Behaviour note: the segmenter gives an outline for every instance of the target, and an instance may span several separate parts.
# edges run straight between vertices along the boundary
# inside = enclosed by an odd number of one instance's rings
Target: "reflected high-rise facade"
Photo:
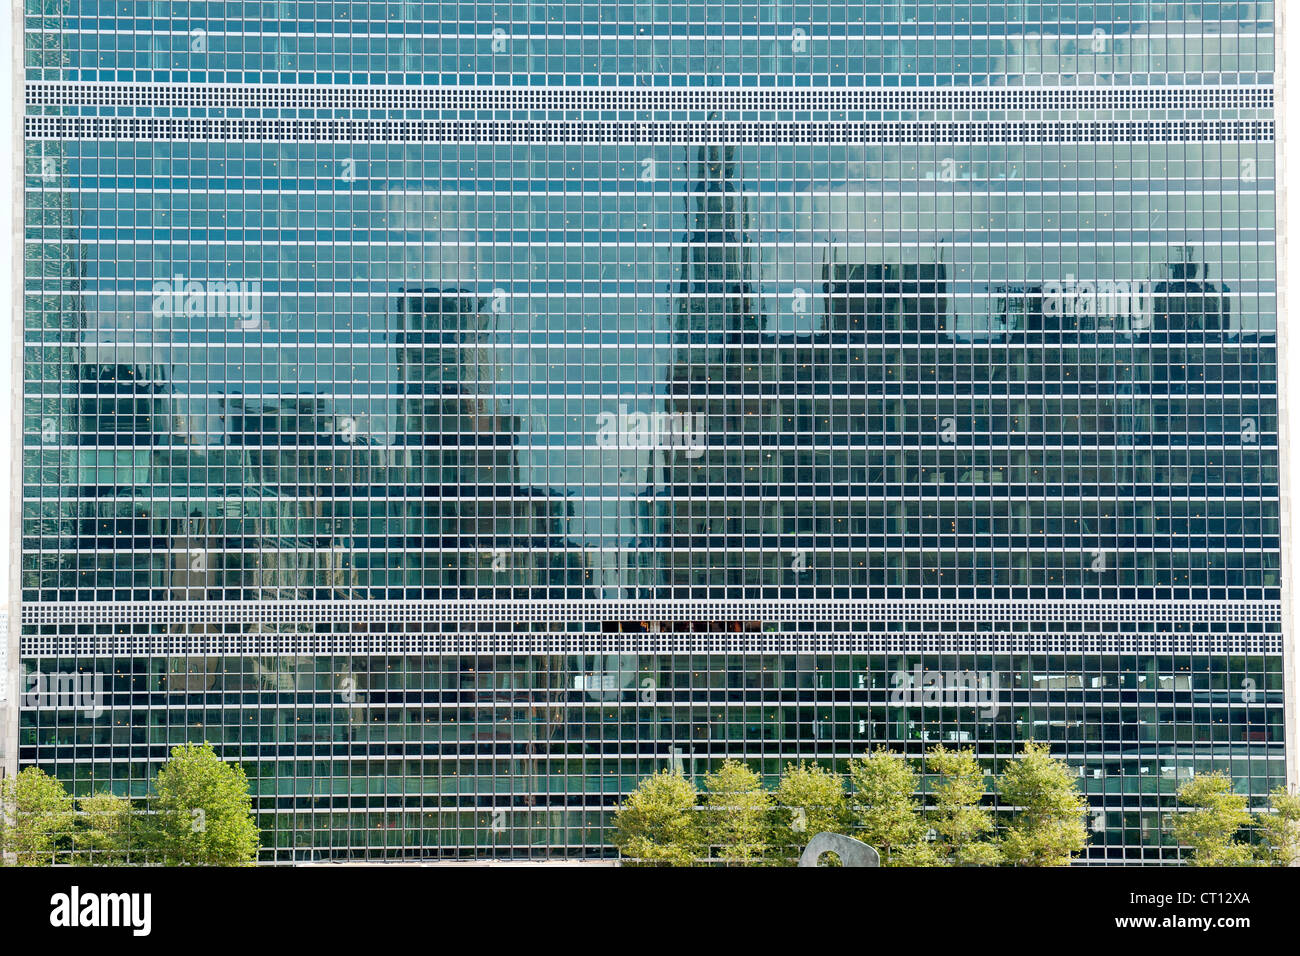
[[[1032,738],[1076,766],[1092,810],[1089,861],[1164,862],[1178,857],[1161,822],[1192,772],[1226,768],[1254,799],[1289,779],[1280,528],[1272,3],[980,3],[500,4],[379,3],[345,17],[300,0],[106,12],[75,0],[28,0],[21,627],[14,626],[12,686],[50,671],[103,674],[103,714],[22,704],[11,722],[13,766],[43,766],[81,794],[106,787],[138,797],[175,743],[207,740],[250,773],[268,860],[608,854],[609,812],[640,777],[671,765],[699,778],[727,756],[746,760],[771,780],[793,759],[836,765],[877,744],[917,756],[934,743],[969,745],[995,769]],[[915,675],[983,674],[998,687],[993,705],[914,694]]]

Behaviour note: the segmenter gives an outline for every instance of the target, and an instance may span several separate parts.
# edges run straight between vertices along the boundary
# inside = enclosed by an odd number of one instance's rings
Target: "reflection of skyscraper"
[[[1232,328],[1230,290],[1224,285],[1210,280],[1208,263],[1193,261],[1194,250],[1190,247],[1185,247],[1181,261],[1168,263],[1169,279],[1155,284],[1153,329],[1172,332],[1195,331],[1228,331]]]
[[[1001,332],[1022,332],[1030,330],[1041,331],[1043,327],[1043,290],[1041,285],[1016,285],[1004,284],[991,289],[994,304],[993,313],[994,321],[989,330],[992,335]]]
[[[398,393],[404,397],[403,411],[411,428],[430,423],[424,416],[441,414],[442,409],[438,396],[454,396],[462,400],[475,396],[486,402],[496,375],[489,339],[492,332],[492,314],[485,300],[465,290],[403,290],[397,302]]]
[[[655,597],[664,582],[665,551],[672,539],[672,490],[667,481],[666,452],[662,448],[651,451],[646,484],[637,493],[631,505],[631,521],[635,534],[628,543],[626,559],[628,567],[627,596],[639,598]]]
[[[774,532],[777,508],[757,509],[762,488],[775,478],[774,459],[760,444],[775,431],[774,405],[763,389],[771,357],[760,342],[764,321],[754,286],[752,224],[735,146],[699,146],[694,162],[688,161],[686,231],[681,250],[681,273],[674,308],[674,361],[669,374],[666,410],[678,416],[703,415],[703,454],[674,449],[663,452],[666,481],[671,490],[671,547],[664,569],[666,586],[722,597],[728,587],[760,584],[781,556],[761,545],[763,531]]]
[[[491,588],[491,561],[494,557],[494,541],[480,541],[475,533],[476,512],[465,513],[475,505],[462,504],[461,497],[476,499],[483,485],[490,486],[513,470],[514,456],[510,446],[517,423],[509,417],[498,417],[489,391],[493,376],[485,342],[491,317],[482,299],[464,290],[403,290],[397,302],[398,473],[409,483],[402,499],[412,549],[402,557],[409,564],[401,576],[410,596],[434,596],[450,592],[476,597],[481,582]],[[481,547],[489,552],[484,571]]]
[[[832,250],[834,258],[827,258],[822,265],[827,330],[845,332],[867,331],[947,332],[949,310],[947,295],[947,267],[943,261],[928,263],[872,263],[848,260],[843,249],[837,246]]]
[[[682,341],[685,334],[691,334],[690,341],[701,340],[712,345],[735,340],[736,333],[761,331],[764,323],[754,286],[754,246],[749,202],[743,188],[743,173],[735,146],[698,146],[694,161],[688,160],[686,211],[687,233],[681,248],[681,274],[675,308],[675,330]]]
[[[174,391],[161,369],[98,359],[101,352],[111,357],[112,347],[84,346],[78,385],[75,434],[77,442],[76,488],[78,500],[79,551],[97,556],[93,564],[77,569],[72,583],[79,593],[97,600],[123,600],[134,594],[146,593],[159,600],[168,594],[170,570],[175,560],[167,517],[156,513],[150,499],[158,477],[157,447],[163,443],[168,419],[165,413],[166,397]]]
[[[355,537],[342,532],[366,516],[365,505],[355,509],[345,498],[378,486],[381,474],[372,439],[356,430],[349,416],[339,414],[318,397],[283,397],[276,399],[231,398],[226,416],[228,460],[242,491],[234,508],[223,509],[213,520],[227,545],[220,556],[222,586],[248,600],[327,600],[358,596],[357,566],[366,560],[365,553],[354,553]]]
[[[837,248],[823,261],[824,327],[812,333],[770,337],[769,346],[779,412],[772,453],[778,463],[782,549],[786,560],[780,570],[781,598],[862,599],[885,596],[887,587],[903,585],[904,575],[884,562],[877,543],[884,531],[902,532],[925,506],[896,494],[883,497],[868,492],[870,487],[903,487],[914,481],[923,452],[886,439],[919,412],[921,422],[930,419],[929,398],[908,394],[912,370],[936,365],[949,338],[946,267],[942,262],[862,263]],[[918,338],[899,334],[929,332]]]
[[[402,499],[415,548],[403,576],[406,593],[430,596],[458,593],[463,597],[528,598],[539,590],[557,597],[582,597],[587,573],[584,558],[569,539],[572,505],[564,497],[523,485],[517,447],[521,418],[505,410],[492,389],[498,374],[492,337],[494,314],[486,301],[463,290],[404,290],[398,301],[396,334],[399,416],[397,475],[409,485]]]

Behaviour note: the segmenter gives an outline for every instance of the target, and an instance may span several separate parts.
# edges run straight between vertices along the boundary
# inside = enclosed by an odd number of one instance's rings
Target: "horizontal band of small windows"
[[[693,653],[751,655],[778,653],[848,653],[911,652],[995,654],[1062,652],[1089,653],[1154,653],[1281,654],[1282,638],[1233,635],[1208,639],[1178,635],[1129,638],[1121,636],[1075,637],[950,638],[946,639],[914,634],[891,637],[769,639],[749,642],[740,635],[685,635],[673,641],[612,635],[584,639],[576,637],[427,638],[388,639],[383,637],[359,638],[349,635],[218,638],[161,634],[152,638],[145,636],[25,641],[22,656],[39,658],[81,656],[97,653],[166,657],[189,656],[363,654],[404,653],[433,654],[547,654],[586,653],[689,654]]]
[[[29,117],[25,119],[25,136],[31,140],[134,140],[296,142],[493,142],[742,144],[753,143],[1158,143],[1162,142],[1233,143],[1274,141],[1275,123],[1270,120],[927,122],[859,122],[825,123],[734,121],[700,122],[421,120],[292,120],[89,117]]]
[[[357,601],[99,602],[56,603],[24,602],[21,607],[23,624],[190,620],[199,621],[383,621],[387,620],[512,621],[517,619],[628,620],[760,620],[765,621],[850,619],[900,621],[982,621],[990,618],[1026,621],[1095,620],[1183,621],[1216,620],[1281,620],[1281,603],[1268,601],[1030,600],[887,600],[883,601],[705,600],[684,598],[672,600],[562,600],[540,604],[528,601]]]
[[[966,644],[972,653],[1010,657],[1030,655],[1041,661],[1045,657],[1110,657],[1115,651],[1095,646],[1110,641],[1135,647],[1146,644],[1145,652],[1153,654],[1200,657],[1215,653],[1215,648],[1234,644],[1273,654],[1280,652],[1280,633],[1254,633],[1251,625],[1236,624],[1231,631],[1188,634],[1123,633],[1104,631],[1058,633],[1034,632],[996,633],[938,633],[919,628],[908,634],[897,629],[837,631],[827,625],[797,634],[766,632],[764,638],[778,638],[770,648],[750,639],[734,657],[715,648],[672,647],[674,631],[665,633],[658,649],[650,649],[656,638],[607,631],[610,653],[624,649],[639,658],[652,658],[652,667],[676,678],[686,668],[674,662],[686,660],[693,674],[735,673],[718,667],[716,661],[734,661],[761,655],[768,666],[762,677],[773,681],[779,674],[777,661],[792,650],[804,660],[818,660],[818,664],[791,668],[786,673],[843,675],[849,653],[861,667],[861,654],[888,654],[912,661],[955,653],[955,645]],[[391,676],[412,677],[411,657],[427,669],[414,673],[459,678],[464,674],[439,671],[437,662],[465,658],[484,674],[500,674],[502,662],[529,655],[518,643],[545,645],[545,635],[506,630],[495,632],[458,632],[453,628],[441,633],[427,631],[395,633],[367,632],[366,636],[329,631],[277,635],[282,638],[298,637],[317,645],[332,639],[341,645],[335,650],[320,647],[309,656],[342,670],[359,658],[399,658],[384,669]],[[57,660],[62,667],[93,667],[110,661],[118,667],[168,656],[182,663],[187,656],[216,656],[236,661],[264,653],[266,643],[250,632],[217,631],[222,625],[208,624],[208,632],[126,633],[96,626],[94,634],[23,637],[23,659]],[[588,639],[571,631],[553,635],[555,645],[549,652],[581,657]],[[1280,662],[1264,660],[1270,667],[1238,668],[1236,674],[1256,676],[1262,686],[1268,676],[1280,678]],[[1114,664],[1086,663],[1092,677],[1099,668],[1108,679],[1115,675]],[[1232,690],[1194,687],[1191,693],[1225,695]],[[695,642],[710,632],[689,632],[686,640]],[[1277,687],[1259,688],[1275,703]],[[205,636],[209,639],[204,649],[192,647]],[[848,686],[839,685],[822,690],[849,690]],[[590,665],[573,669],[591,674]],[[1161,647],[1161,639],[1171,640],[1171,647]],[[874,647],[852,647],[854,643],[878,645]],[[1161,690],[1156,681],[1148,692]],[[600,639],[600,634],[593,632],[586,637]],[[117,670],[116,678],[131,677]],[[833,655],[834,661],[822,659],[822,655]],[[1155,679],[1162,683],[1171,679],[1163,676]],[[765,689],[752,684],[744,689]],[[909,637],[917,645],[905,646]],[[209,648],[222,647],[215,655]],[[323,673],[307,671],[308,677]],[[173,640],[179,644],[171,654]]]
[[[602,671],[626,673],[651,668],[680,679],[699,674],[726,674],[740,671],[757,687],[775,687],[782,676],[822,674],[833,681],[825,690],[863,675],[863,684],[885,679],[901,665],[960,670],[964,666],[950,658],[937,662],[929,653],[913,652],[895,656],[810,656],[806,654],[776,654],[753,670],[739,658],[678,656],[605,663],[574,655],[558,662],[511,654],[474,654],[463,658],[409,654],[322,654],[279,664],[296,675],[313,683],[344,670],[368,671],[371,684],[411,680],[435,687],[449,679],[456,683],[446,689],[466,689],[497,674],[546,675],[559,668],[581,672]],[[1284,662],[1268,657],[1226,662],[1204,654],[1159,654],[1135,663],[1110,654],[1079,654],[1056,651],[1045,654],[1023,654],[1002,663],[1005,670],[1027,676],[1035,686],[1082,680],[1084,675],[1138,682],[1143,678],[1162,683],[1187,679],[1202,689],[1228,689],[1230,676],[1250,674],[1269,678],[1261,688],[1276,692],[1282,685]],[[114,653],[96,653],[59,659],[61,671],[96,665],[113,672],[104,679],[116,680],[163,674],[170,669],[154,659]],[[781,633],[865,633],[847,622],[786,622],[773,625]],[[228,679],[254,674],[251,656],[236,654],[216,660],[216,674]],[[50,637],[117,636],[112,624],[99,623],[80,633],[67,623],[38,632]],[[466,633],[501,637],[537,632],[530,623],[517,627],[479,624]],[[1187,632],[1210,637],[1237,633],[1227,621],[1191,623]],[[1045,631],[1105,636],[1108,631],[1072,622]],[[421,622],[421,633],[460,633],[455,622]],[[1118,633],[1153,633],[1146,623],[1113,621]],[[1239,633],[1281,634],[1273,625],[1250,622]],[[1000,633],[1026,633],[1013,622],[986,622]],[[404,623],[381,622],[373,633],[401,633]],[[600,622],[588,623],[580,633],[607,633]],[[926,633],[956,635],[963,632],[940,626],[926,629]],[[686,622],[677,633],[709,633],[688,630],[697,622]],[[307,629],[305,636],[336,632]],[[200,662],[177,661],[176,667],[193,666]],[[213,631],[237,636],[240,631]],[[870,633],[896,634],[892,629]]]
[[[812,687],[814,673],[822,682],[817,690],[891,691],[898,670],[963,669],[974,666],[928,652],[915,651],[902,654],[841,656],[772,654],[757,668],[745,668],[739,658],[638,655],[634,659],[593,661],[582,655],[566,655],[562,661],[541,662],[511,654],[464,655],[464,659],[403,653],[374,655],[328,654],[279,664],[306,695],[338,694],[337,678],[347,674],[361,678],[372,691],[427,691],[431,702],[471,695],[480,684],[508,674],[520,682],[518,688],[560,695],[573,688],[564,684],[529,688],[527,681],[555,672],[659,675],[659,691],[680,693],[694,688],[691,678],[724,674],[743,678],[742,687],[789,701],[790,695]],[[1161,689],[1217,692],[1226,696],[1198,698],[1198,702],[1224,703],[1238,689],[1233,677],[1259,677],[1259,691],[1274,693],[1284,691],[1283,662],[1262,657],[1228,664],[1205,655],[1160,654],[1135,666],[1113,655],[1053,651],[1047,654],[1018,654],[995,662],[1010,688],[1021,694],[1055,694],[1067,690]],[[119,695],[146,683],[153,693],[193,666],[203,666],[214,679],[212,691],[226,697],[259,682],[269,661],[250,661],[250,655],[230,655],[211,662],[177,660],[171,663],[111,652],[56,658],[58,670],[95,669],[103,675],[105,693]],[[761,633],[814,637],[861,634],[891,637],[899,632],[886,628],[859,630],[844,623],[787,623]],[[67,625],[41,632],[48,638],[117,637],[111,626],[100,624],[79,634]],[[480,637],[545,636],[538,628],[518,630],[488,626],[465,631]],[[273,699],[279,688],[263,686],[270,694],[252,707],[311,707],[311,700]],[[1212,639],[1236,633],[1224,622],[1200,624],[1192,635]],[[933,636],[964,637],[972,632],[951,624],[925,631]],[[456,626],[426,624],[419,634],[457,636]],[[1055,632],[1090,637],[1107,637],[1107,629],[1068,629]],[[1253,623],[1240,631],[1262,637],[1281,633]],[[1010,630],[1004,621],[998,636],[1048,633]],[[719,633],[685,626],[664,633]],[[593,626],[578,634],[626,633]],[[338,631],[308,629],[304,636],[324,636]],[[385,627],[372,633],[399,636],[400,629]],[[212,631],[212,636],[240,636],[241,631]],[[493,708],[492,701],[474,701],[485,709]],[[1131,699],[1109,701],[1113,705],[1130,705]],[[1152,634],[1130,628],[1116,633]]]
[[[840,620],[762,622],[762,633],[808,638],[865,635],[894,638],[912,628],[915,635],[947,638],[1081,637],[1091,639],[1113,636],[1128,638],[1177,633],[1210,641],[1239,634],[1268,639],[1281,636],[1280,620],[1176,622],[1177,631],[1164,631],[1168,623],[1134,620],[1034,622],[989,619],[980,621],[872,622]],[[547,636],[534,622],[373,621],[365,634],[397,639],[403,635],[456,637],[471,635],[479,639]],[[573,629],[549,634],[560,638],[609,634],[656,633],[674,634],[757,633],[751,630],[730,631],[728,621],[577,621]],[[121,622],[71,623],[29,625],[21,640],[161,636],[147,624],[125,625]],[[1046,654],[1023,658],[1013,664],[1017,671],[1034,671],[1046,678],[1088,670],[1133,677],[1134,671],[1104,657],[1081,661],[1076,654],[1050,649]],[[463,676],[461,661],[399,653],[371,662],[371,679],[403,679],[410,675]],[[815,672],[838,675],[868,671],[881,664],[859,658],[799,656],[797,660],[772,659],[760,678],[773,682],[780,670],[803,674]],[[674,656],[650,664],[669,672],[725,672],[734,658],[691,659]],[[329,652],[295,663],[298,673],[310,676],[332,674],[352,660],[350,653]],[[471,674],[489,674],[521,669],[528,663],[509,654],[489,652],[487,661],[469,661]],[[145,661],[105,649],[84,656],[113,663],[114,679],[141,673]],[[247,621],[204,622],[211,637],[240,637],[249,634]],[[1183,676],[1221,678],[1226,672],[1205,659],[1182,662]],[[310,622],[294,634],[311,637],[339,636],[341,631],[330,622]],[[1276,677],[1281,677],[1281,662],[1259,661],[1250,670],[1268,669]],[[1177,666],[1165,655],[1150,667],[1169,672]],[[75,660],[81,654],[71,654],[61,664],[70,671],[86,665]],[[590,670],[580,656],[564,664],[582,672]],[[220,663],[228,666],[244,657],[234,654]],[[1234,662],[1234,670],[1244,673],[1248,669],[1244,662]],[[913,662],[922,652],[909,651],[904,655]]]
[[[745,645],[747,651],[762,650],[762,638],[788,638],[793,642],[850,644],[855,638],[897,643],[895,647],[878,649],[915,654],[946,642],[974,644],[989,653],[1000,646],[1010,653],[1018,642],[1037,646],[1018,650],[1052,654],[1079,653],[1078,644],[1101,644],[1108,640],[1133,644],[1146,643],[1149,650],[1167,654],[1160,641],[1182,639],[1193,654],[1219,644],[1239,641],[1281,649],[1280,623],[1256,621],[1221,621],[1213,632],[1188,629],[1211,626],[1178,622],[1178,630],[1162,630],[1170,625],[1150,621],[1137,630],[1123,628],[1116,622],[1088,622],[1097,629],[1058,631],[1017,623],[1015,631],[991,630],[995,621],[968,622],[959,633],[938,632],[934,623],[917,621],[875,626],[860,622],[835,627],[828,621],[806,632],[765,631]],[[312,654],[331,657],[358,654],[420,654],[424,640],[445,644],[442,653],[504,655],[517,653],[516,643],[550,646],[558,653],[579,653],[594,643],[606,640],[611,650],[636,647],[634,632],[588,631],[542,631],[537,622],[493,629],[459,620],[459,626],[432,632],[422,625],[408,624],[399,632],[370,621],[375,629],[358,635],[324,623],[320,632],[299,621],[300,630],[267,636],[287,640],[299,637],[317,646]],[[152,657],[166,654],[171,640],[177,643],[174,657],[193,653],[182,645],[205,638],[225,646],[215,656],[257,655],[257,632],[248,631],[249,622],[236,624],[208,621],[172,622],[64,624],[59,629],[78,628],[80,633],[56,636],[27,634],[21,639],[25,654],[59,657],[131,657],[140,646]],[[703,630],[684,632],[669,630],[642,632],[641,647],[632,653],[653,653],[652,645],[671,646],[675,635],[691,642],[742,637],[745,632]],[[156,628],[185,628],[185,622],[205,630],[152,630]],[[457,639],[463,639],[466,647],[456,650]],[[324,646],[331,640],[339,645],[335,648]],[[971,625],[988,629],[972,632]],[[909,639],[921,646],[906,646]]]

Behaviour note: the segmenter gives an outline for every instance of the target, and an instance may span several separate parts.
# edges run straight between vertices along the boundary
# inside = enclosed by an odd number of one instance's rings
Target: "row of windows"
[[[88,33],[174,29],[178,22],[219,23],[226,32],[255,32],[267,37],[308,33],[323,41],[340,36],[387,34],[481,36],[484,28],[511,25],[516,35],[624,38],[695,34],[708,25],[717,28],[720,36],[789,37],[793,27],[815,25],[826,28],[819,34],[913,39],[926,36],[948,39],[1057,35],[1090,39],[1092,28],[1101,27],[1114,36],[1150,34],[1197,37],[1212,29],[1216,35],[1267,35],[1273,26],[1273,3],[1208,0],[1157,4],[1137,1],[1089,3],[1021,0],[1014,4],[982,2],[867,0],[854,3],[837,0],[776,4],[760,0],[656,2],[652,0],[589,0],[477,3],[431,0],[387,0],[356,9],[345,4],[274,0],[194,3],[181,16],[154,8],[113,7],[90,3],[65,4],[58,20],[37,0],[29,0],[27,29],[64,27]],[[395,20],[408,29],[394,31]]]
[[[87,157],[100,156],[113,162],[115,174],[157,177],[174,172],[178,178],[157,185],[206,192],[235,176],[254,189],[271,173],[282,179],[318,179],[322,187],[343,194],[363,191],[368,179],[402,178],[412,195],[422,195],[419,179],[424,175],[450,180],[466,180],[507,194],[535,181],[547,182],[554,192],[590,190],[604,182],[606,191],[652,193],[687,180],[682,146],[574,145],[538,143],[427,143],[416,151],[408,144],[352,142],[341,156],[340,144],[293,142],[209,142],[186,144],[110,140],[94,142],[29,141],[25,146],[25,171],[34,186],[57,184],[62,176],[96,173],[83,165]],[[1018,144],[1014,179],[1007,168],[1008,146],[976,143],[892,146],[779,144],[761,147],[736,143],[730,157],[759,173],[754,189],[771,192],[789,179],[795,188],[808,189],[812,181],[841,181],[854,172],[861,181],[897,180],[901,183],[929,183],[927,193],[953,193],[952,183],[982,183],[1007,188],[1021,182],[1067,184],[1076,191],[1109,193],[1112,181],[1140,194],[1166,181],[1194,188],[1233,183],[1233,193],[1259,181],[1242,178],[1241,158],[1257,158],[1254,174],[1271,183],[1277,166],[1273,151],[1252,143],[1210,143],[1193,141],[1175,144],[1129,143]],[[357,160],[357,179],[343,178],[345,159]],[[479,166],[489,160],[502,164],[500,176]],[[111,194],[122,190],[120,180],[103,183]],[[641,163],[647,157],[656,159],[653,177]],[[206,173],[223,177],[215,182],[203,180]],[[938,179],[939,171],[949,171],[955,178]],[[93,128],[114,129],[122,124],[100,124]],[[279,167],[283,163],[304,163],[303,167]]]
[[[1177,482],[1159,502],[1132,503],[1133,487],[1158,484],[1140,471],[1111,477],[1104,483],[1072,475],[1061,489],[1048,482],[1013,495],[1002,489],[995,495],[989,487],[1009,482],[1006,474],[964,474],[958,479],[939,471],[889,483],[827,471],[797,476],[798,485],[763,488],[757,479],[744,485],[744,500],[720,501],[725,490],[708,486],[744,482],[744,477],[719,468],[712,483],[706,475],[678,492],[676,511],[683,516],[756,516],[778,502],[791,502],[779,514],[811,529],[828,520],[849,521],[848,531],[885,535],[928,534],[974,530],[995,534],[1081,531],[1078,521],[1088,519],[1088,532],[1122,521],[1127,534],[1168,536],[1276,533],[1277,505],[1248,499],[1245,486],[1220,473],[1190,489]],[[277,476],[278,494],[216,511],[206,503],[231,484],[248,480],[250,472],[236,468],[231,473],[211,472],[190,482],[150,484],[145,490],[127,486],[119,472],[85,473],[102,487],[123,489],[108,503],[87,484],[75,489],[31,487],[23,518],[43,521],[69,515],[64,506],[76,504],[84,533],[161,534],[164,529],[150,527],[148,518],[208,518],[235,529],[243,519],[276,517],[314,534],[338,533],[334,518],[349,519],[349,528],[397,531],[414,531],[413,518],[503,521],[549,513],[532,488],[477,485],[456,489],[459,468],[444,475],[451,487],[414,487],[399,483],[393,492],[374,486],[332,495],[327,515],[307,511],[302,504],[318,500],[332,480],[328,470],[323,475]],[[628,488],[643,488],[632,477],[612,475],[587,490],[585,501],[625,501]],[[920,488],[904,488],[908,484],[959,485],[937,489],[951,492],[941,500],[922,495]],[[1253,475],[1255,497],[1276,495],[1276,475],[1270,484]],[[188,499],[201,511],[180,513],[167,502]],[[896,501],[865,493],[883,490],[911,491]],[[208,524],[183,529],[196,536],[214,533],[218,525]],[[1101,506],[1094,499],[1103,488],[1118,501]],[[802,496],[807,487],[817,488],[816,502]],[[414,480],[437,481],[436,469]],[[1027,480],[1012,474],[1010,483]]]
[[[818,654],[780,655],[700,654],[563,656],[561,660],[495,655],[381,655],[323,654],[289,657],[128,657],[98,654],[88,658],[56,658],[40,661],[42,669],[64,672],[87,670],[119,675],[157,675],[184,673],[198,667],[211,676],[266,678],[270,675],[290,674],[295,688],[305,680],[312,687],[328,687],[330,674],[366,672],[371,686],[408,686],[407,681],[453,681],[458,687],[483,682],[490,686],[527,686],[559,665],[580,674],[590,670],[626,674],[649,670],[706,678],[710,687],[741,679],[753,686],[774,686],[777,675],[804,686],[861,687],[875,675],[892,675],[921,663],[926,670],[991,670],[995,665],[1030,682],[1048,681],[1061,687],[1084,686],[1090,675],[1101,680],[1172,681],[1185,674],[1197,686],[1224,687],[1225,674],[1269,675],[1270,687],[1279,688],[1284,665],[1279,657],[1249,655],[1085,655],[1056,653],[1045,654],[973,655],[902,654],[898,655],[840,655]]]
[[[1147,0],[1019,0],[1011,7],[996,0],[805,0],[783,6],[756,0],[576,0],[503,0],[490,4],[468,0],[377,0],[358,10],[348,3],[311,0],[207,0],[193,4],[193,12],[210,19],[255,23],[264,30],[279,29],[278,24],[309,26],[327,35],[342,23],[356,23],[373,33],[397,20],[415,25],[442,24],[453,25],[498,21],[526,23],[553,31],[570,24],[636,35],[653,23],[677,25],[723,23],[756,31],[789,22],[879,24],[893,27],[942,26],[958,32],[989,23],[1017,26],[1134,24],[1197,25],[1208,22],[1266,27],[1273,20],[1273,2],[1232,2],[1228,0],[1182,0],[1154,5]],[[168,17],[155,11],[78,3],[67,8],[68,15],[87,28],[135,20],[166,21]],[[32,17],[49,12],[36,0],[27,0],[26,13]]]
[[[115,571],[27,569],[22,598],[24,602],[113,602],[156,601],[231,602],[334,601],[349,599],[453,601],[586,599],[598,595],[672,599],[772,599],[793,600],[894,599],[979,599],[1194,600],[1276,602],[1282,597],[1278,571],[1167,570],[1142,574],[1110,571],[1110,580],[1098,581],[1096,572],[1057,567],[1032,573],[1023,569],[990,569],[962,574],[956,569],[839,575],[836,583],[797,585],[793,576],[761,567],[714,569],[681,563],[674,567],[585,570],[580,563],[507,576],[485,568],[347,568],[347,577],[310,566],[283,570],[287,562],[277,562],[264,572],[251,560],[252,571],[222,571],[223,582],[202,584],[175,581],[170,569]],[[355,635],[347,632],[305,642],[320,645],[352,639]],[[537,636],[503,646],[542,647],[551,641]],[[1085,647],[1110,641],[1104,637],[1081,642]],[[238,649],[239,640],[222,643],[225,649]],[[904,638],[868,642],[887,646]],[[832,579],[831,573],[820,573],[816,579]],[[981,643],[972,639],[955,643]]]
[[[55,34],[48,39],[61,45],[61,60],[38,62],[27,74],[37,80],[251,83],[401,83],[416,80],[425,84],[696,86],[721,83],[794,87],[869,85],[919,86],[982,85],[1015,77],[1051,85],[1113,85],[1252,84],[1272,82],[1276,61],[1274,37],[1264,34],[1226,35],[1197,31],[1188,36],[1155,34],[1132,38],[1061,37],[1056,30],[1039,40],[1004,35],[960,41],[932,37],[874,38],[795,35],[791,27],[782,37],[750,38],[720,36],[714,27],[674,35],[580,38],[509,35],[501,25],[450,37],[367,37],[336,32],[334,36],[237,34],[194,19],[152,34]]]
[[[1107,747],[1178,745],[1184,758],[1219,745],[1280,744],[1284,737],[1280,697],[1269,714],[1208,707],[1197,709],[1150,708],[1139,713],[1082,704],[1030,707],[1014,701],[996,704],[1005,713],[997,730],[973,708],[963,713],[953,708],[943,720],[940,708],[795,708],[775,703],[692,712],[664,705],[640,707],[637,714],[577,712],[554,701],[545,702],[553,711],[550,719],[526,719],[510,712],[409,706],[399,712],[366,706],[332,712],[302,708],[291,711],[149,711],[149,726],[127,726],[123,709],[107,711],[102,724],[40,721],[40,714],[25,712],[19,722],[19,746],[41,759],[96,758],[107,747],[117,748],[121,757],[138,759],[195,738],[260,755],[318,757],[353,749],[358,757],[393,744],[418,743],[443,745],[449,762],[472,754],[502,762],[523,755],[533,745],[540,761],[552,755],[580,757],[599,747],[612,756],[621,751],[653,753],[662,739],[690,742],[743,742],[737,749],[776,749],[792,738],[807,736],[853,750],[896,736],[932,743],[966,744],[995,736],[1013,740],[1031,738],[1106,751]],[[1171,794],[1178,786],[1167,781],[1150,789]],[[392,785],[381,780],[368,785],[380,793]],[[563,777],[551,778],[540,786],[562,786]]]

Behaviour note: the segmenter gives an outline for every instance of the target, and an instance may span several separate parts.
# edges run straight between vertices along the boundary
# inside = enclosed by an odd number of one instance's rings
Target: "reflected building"
[[[762,337],[766,323],[755,286],[753,226],[736,146],[692,147],[686,165],[686,233],[681,244],[681,269],[673,311],[674,358],[668,377],[667,412],[685,422],[702,423],[703,453],[681,448],[665,449],[662,464],[671,514],[662,593],[721,597],[768,581],[780,563],[780,554],[764,545],[764,536],[776,533],[778,505],[765,502],[765,491],[776,479],[776,463],[764,443],[776,429],[777,407],[767,386],[776,370]]]
[[[108,554],[112,559],[77,568],[72,583],[79,593],[93,600],[127,600],[145,593],[153,600],[163,599],[170,589],[169,573],[174,563],[167,555],[174,552],[167,515],[157,513],[147,499],[158,480],[157,448],[164,442],[169,396],[174,390],[161,368],[101,360],[99,354],[112,355],[112,347],[84,345],[79,369],[75,432],[79,446],[75,483],[79,517],[77,550],[88,555]]]
[[[1232,329],[1231,303],[1230,289],[1221,283],[1210,281],[1208,263],[1192,261],[1195,251],[1192,247],[1185,247],[1183,260],[1168,265],[1169,277],[1154,286],[1154,330],[1175,332],[1186,331],[1227,332]]]
[[[587,559],[570,538],[573,507],[564,495],[524,484],[518,453],[521,417],[506,410],[492,391],[498,376],[492,332],[494,315],[489,300],[458,290],[404,290],[398,300],[396,337],[399,416],[396,475],[406,489],[401,499],[409,515],[413,566],[403,568],[402,578],[416,587],[402,589],[403,596],[525,599],[542,596],[581,598],[592,581]]]
[[[826,329],[831,332],[946,332],[951,309],[947,297],[947,266],[941,261],[926,263],[890,263],[851,261],[847,250],[836,245],[822,264],[822,281],[825,299]]]

